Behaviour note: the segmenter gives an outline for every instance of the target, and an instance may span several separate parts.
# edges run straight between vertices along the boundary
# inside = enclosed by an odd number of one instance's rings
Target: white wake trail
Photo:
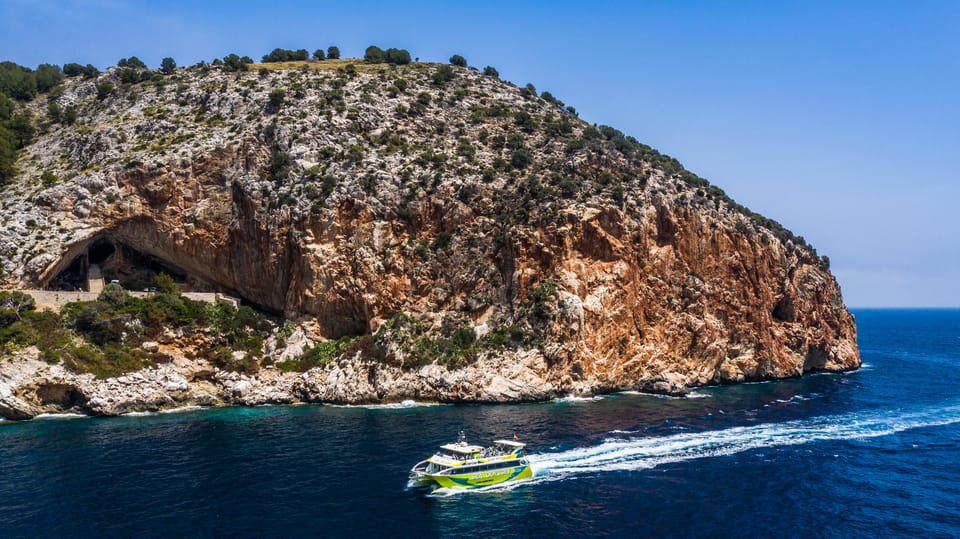
[[[869,438],[889,435],[915,428],[947,425],[960,422],[960,404],[914,411],[897,411],[829,416],[777,423],[733,427],[721,430],[627,439],[609,439],[597,446],[578,448],[556,453],[529,454],[536,478],[544,480],[559,479],[582,473],[648,469],[660,465],[707,457],[724,456],[758,448],[791,446],[819,441]]]

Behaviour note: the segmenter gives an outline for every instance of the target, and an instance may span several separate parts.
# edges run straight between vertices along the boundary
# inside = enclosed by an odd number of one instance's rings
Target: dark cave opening
[[[162,273],[169,275],[183,292],[218,292],[238,296],[233,290],[210,282],[181,268],[165,259],[154,255],[108,235],[103,235],[96,238],[59,273],[45,284],[46,288],[52,290],[88,290],[88,280],[92,276],[91,266],[99,267],[104,283],[117,283],[127,290],[136,291],[147,291],[155,288],[157,276]]]
[[[81,256],[74,259],[69,266],[51,280],[44,288],[51,290],[70,291],[76,291],[85,290],[87,286],[87,261],[85,257]]]
[[[88,259],[90,264],[95,264],[102,265],[117,251],[112,241],[105,238],[100,238],[91,245],[88,250]]]

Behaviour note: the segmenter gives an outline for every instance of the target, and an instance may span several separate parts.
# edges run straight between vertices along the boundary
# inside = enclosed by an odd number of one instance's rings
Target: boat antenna
[[[466,436],[464,431],[460,430],[459,434],[458,443],[466,445]]]

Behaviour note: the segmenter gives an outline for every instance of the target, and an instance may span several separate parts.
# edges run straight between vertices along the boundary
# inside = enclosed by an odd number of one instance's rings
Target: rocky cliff
[[[298,374],[265,369],[248,380],[277,386],[272,396],[245,400],[218,374],[194,376],[210,369],[183,359],[139,376],[169,376],[158,383],[161,404],[319,400],[366,402],[412,398],[488,401],[544,399],[559,395],[632,389],[679,393],[692,386],[798,376],[806,372],[847,370],[860,366],[854,324],[826,262],[800,238],[744,208],[676,162],[612,128],[584,123],[554,98],[463,68],[423,63],[388,67],[328,61],[228,72],[219,67],[195,66],[149,82],[122,84],[113,69],[90,81],[68,80],[61,91],[29,103],[42,131],[20,156],[18,181],[3,188],[0,256],[4,289],[64,285],[91,263],[102,264],[120,280],[136,275],[135,265],[172,272],[185,286],[234,294],[248,304],[289,320],[304,336],[297,350],[265,350],[261,359],[295,358],[318,343],[343,343],[334,359]],[[35,375],[17,378],[5,359],[6,396],[34,406],[110,413],[110,407],[89,404],[110,394],[109,383],[31,360],[28,350],[18,355]],[[72,125],[43,120],[49,101],[79,111]],[[44,399],[37,389],[54,383],[75,388],[79,396]]]

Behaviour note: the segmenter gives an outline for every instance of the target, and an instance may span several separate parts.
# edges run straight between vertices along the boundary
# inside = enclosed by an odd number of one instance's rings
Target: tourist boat
[[[525,479],[532,477],[532,470],[523,450],[526,444],[513,440],[495,440],[492,446],[486,447],[468,444],[462,431],[457,442],[441,446],[440,451],[415,465],[410,471],[410,485],[414,487],[440,487],[450,489],[468,489],[488,486]]]

